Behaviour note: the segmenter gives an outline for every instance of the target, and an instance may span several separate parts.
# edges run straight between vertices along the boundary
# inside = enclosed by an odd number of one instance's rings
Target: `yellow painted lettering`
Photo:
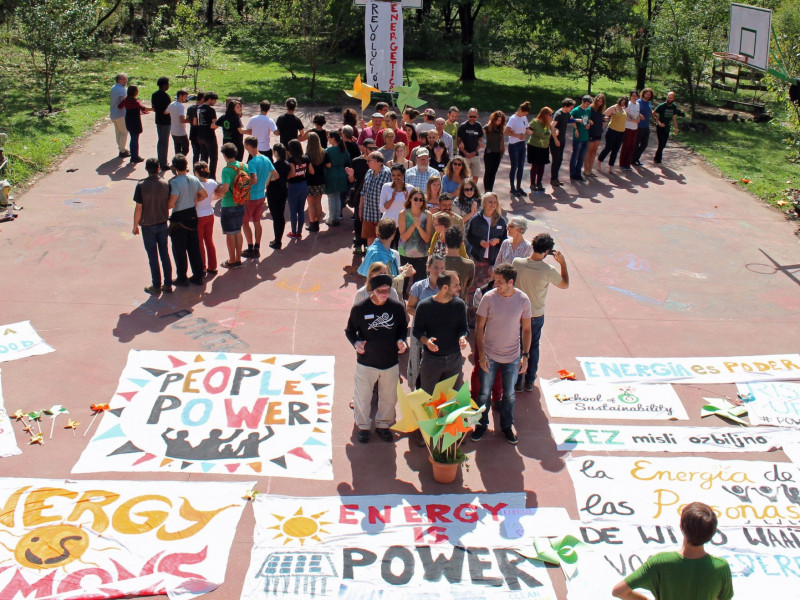
[[[119,494],[113,492],[100,490],[87,490],[82,495],[75,505],[75,507],[67,520],[74,522],[78,521],[83,514],[87,511],[91,513],[93,518],[91,527],[94,531],[101,532],[105,531],[109,525],[109,519],[102,507],[114,502],[119,498]]]
[[[71,499],[77,497],[79,493],[61,488],[42,488],[32,491],[26,498],[24,506],[23,521],[24,526],[28,527],[61,520],[62,516],[46,516],[41,513],[46,510],[53,508],[52,504],[48,504],[47,500],[53,497],[63,497]]]
[[[294,381],[288,380],[285,382],[284,395],[302,395],[303,393],[302,391],[297,389],[296,386],[300,384],[300,381]]]
[[[138,504],[151,501],[156,502],[162,502],[171,508],[172,505],[169,499],[163,496],[155,495],[143,495],[131,499],[122,504],[116,509],[112,518],[112,522],[113,528],[121,533],[132,534],[138,534],[150,531],[160,526],[167,520],[169,513],[161,510],[144,510],[135,514],[133,510]],[[142,522],[132,520],[132,515],[140,519],[145,518]]]
[[[264,423],[267,425],[278,425],[285,424],[285,419],[281,417],[281,404],[276,402],[268,404],[266,416]]]
[[[206,369],[189,370],[185,377],[183,387],[183,393],[200,393],[200,390],[195,388],[190,387],[193,382],[194,384],[194,375],[201,373]]]
[[[182,498],[183,502],[180,509],[180,514],[181,518],[194,524],[184,529],[173,532],[168,532],[165,524],[157,531],[157,539],[165,541],[171,541],[181,539],[185,539],[191,537],[201,530],[219,513],[225,510],[237,506],[232,504],[224,507],[212,510],[206,511],[197,510],[192,506],[187,498]]]

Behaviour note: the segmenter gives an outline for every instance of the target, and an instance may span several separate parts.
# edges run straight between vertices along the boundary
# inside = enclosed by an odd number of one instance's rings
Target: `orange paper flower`
[[[561,380],[567,379],[570,380],[575,380],[575,374],[574,372],[570,372],[564,369],[562,369],[557,372]]]

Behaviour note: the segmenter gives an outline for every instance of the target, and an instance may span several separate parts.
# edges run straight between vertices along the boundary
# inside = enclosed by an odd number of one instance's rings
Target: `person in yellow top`
[[[610,153],[609,167],[613,167],[618,153],[620,149],[625,135],[626,109],[628,105],[628,100],[627,96],[621,96],[615,105],[611,106],[605,111],[605,115],[609,120],[605,138],[606,140],[605,145],[597,159],[601,164]]]
[[[558,135],[558,130],[553,131],[551,127],[553,112],[550,107],[545,106],[539,112],[536,118],[532,120],[529,125],[530,136],[528,140],[527,153],[527,161],[531,166],[531,192],[538,192],[545,191],[542,182],[545,167],[550,161],[550,154],[549,150],[551,135]]]

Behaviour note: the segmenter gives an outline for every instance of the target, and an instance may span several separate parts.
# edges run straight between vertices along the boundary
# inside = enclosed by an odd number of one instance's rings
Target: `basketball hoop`
[[[729,60],[739,62],[747,65],[750,57],[745,55],[727,52],[723,52],[713,52],[714,56],[722,60]]]

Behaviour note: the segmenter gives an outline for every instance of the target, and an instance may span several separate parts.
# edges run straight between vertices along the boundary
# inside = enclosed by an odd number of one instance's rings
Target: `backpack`
[[[242,205],[247,203],[250,199],[250,190],[252,183],[250,175],[240,165],[238,166],[228,165],[235,170],[236,174],[231,186],[232,197],[236,205]]]

